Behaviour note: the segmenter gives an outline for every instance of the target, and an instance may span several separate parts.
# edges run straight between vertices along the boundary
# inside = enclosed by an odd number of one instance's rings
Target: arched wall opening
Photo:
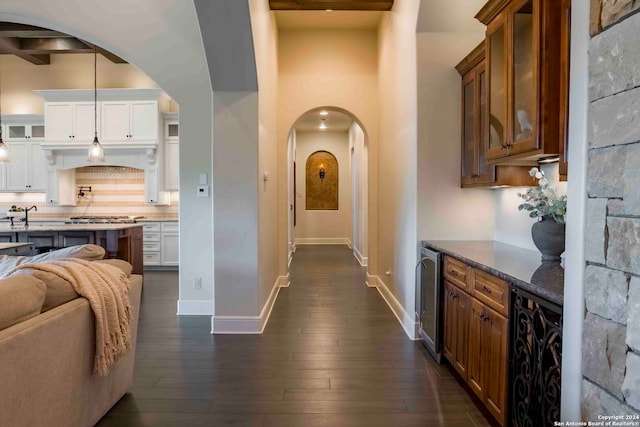
[[[178,2],[170,0],[141,0],[134,4],[121,0],[105,3],[82,2],[71,7],[63,0],[25,2],[21,0],[6,0],[0,6],[0,21],[33,25],[66,33],[102,47],[127,61],[148,76],[180,105],[180,188],[197,188],[203,173],[211,186],[212,169],[213,94],[195,7],[192,2]],[[180,289],[178,307],[178,314],[213,314],[213,197],[198,198],[195,191],[184,191],[180,198]],[[195,289],[194,283],[199,280],[202,285],[202,289]],[[165,54],[171,45],[171,55]]]
[[[360,264],[367,267],[369,244],[369,188],[368,183],[369,163],[367,134],[359,119],[349,111],[341,108],[326,106],[312,109],[300,115],[291,126],[287,141],[287,235],[288,263],[290,263],[297,244],[347,244]],[[335,191],[335,200],[316,200],[323,189]],[[322,153],[327,154],[316,162],[311,162],[313,157]],[[335,157],[335,170],[331,170],[329,159]]]

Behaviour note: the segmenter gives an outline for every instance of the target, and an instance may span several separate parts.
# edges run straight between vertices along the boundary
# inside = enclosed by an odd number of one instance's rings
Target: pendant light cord
[[[94,140],[97,141],[97,47],[94,43],[94,133]]]

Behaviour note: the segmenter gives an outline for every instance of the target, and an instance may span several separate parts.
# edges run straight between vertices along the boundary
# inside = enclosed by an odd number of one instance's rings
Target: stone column
[[[585,299],[586,312],[583,331],[583,371],[582,416],[585,421],[598,421],[598,415],[637,415],[640,408],[640,15],[633,14],[640,9],[640,0],[591,0],[591,31],[592,37],[589,54],[589,71],[590,123],[588,147],[587,192],[586,244]]]

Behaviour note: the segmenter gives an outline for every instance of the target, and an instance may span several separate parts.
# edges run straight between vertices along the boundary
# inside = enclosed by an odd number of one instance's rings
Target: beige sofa
[[[138,317],[142,287],[142,275],[129,275],[131,285],[129,296],[133,310],[132,341],[130,351],[112,367],[107,376],[99,376],[93,373],[95,349],[95,337],[94,316],[86,299],[79,297],[0,330],[0,426],[24,427],[93,426],[132,386]],[[0,281],[0,321],[2,316],[2,304],[12,299],[8,290],[12,287],[21,292],[39,293],[43,282],[35,277],[22,275]],[[4,314],[16,307],[28,311],[30,302],[22,304],[15,302],[7,309],[5,304]],[[36,306],[44,302],[45,296],[41,293],[22,300],[32,300]],[[19,280],[22,286],[16,287]]]

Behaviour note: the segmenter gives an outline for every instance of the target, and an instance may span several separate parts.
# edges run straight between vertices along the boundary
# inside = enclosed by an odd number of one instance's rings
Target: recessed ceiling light
[[[326,9],[325,12],[331,12],[334,10],[330,9]]]
[[[320,115],[323,116],[327,116],[329,113],[326,111],[324,110],[320,112]]]

